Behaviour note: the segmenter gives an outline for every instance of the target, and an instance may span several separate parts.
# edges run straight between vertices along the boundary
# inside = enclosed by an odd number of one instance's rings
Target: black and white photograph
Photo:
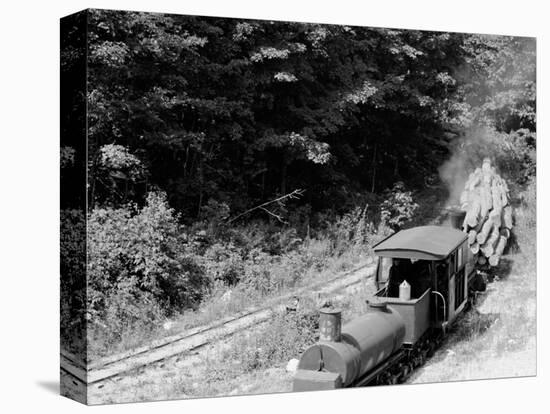
[[[544,260],[541,223],[546,214],[541,202],[545,169],[541,154],[541,77],[544,81],[540,29],[489,24],[499,19],[498,2],[484,14],[487,25],[439,24],[436,17],[466,6],[451,2],[422,23],[385,13],[385,20],[368,20],[369,5],[357,6],[357,19],[346,2],[349,18],[280,9],[274,12],[189,5],[80,3],[49,13],[47,25],[54,30],[51,63],[57,82],[46,86],[58,96],[27,92],[26,82],[10,82],[22,88],[15,109],[27,113],[16,129],[42,130],[25,145],[54,170],[53,180],[21,150],[4,152],[21,173],[6,165],[5,178],[30,181],[13,187],[33,198],[31,203],[15,194],[9,203],[23,218],[2,212],[19,230],[8,238],[6,257],[17,263],[17,273],[6,270],[6,278],[23,284],[4,291],[29,320],[11,305],[1,312],[11,320],[4,341],[12,384],[32,371],[35,359],[45,360],[51,375],[31,380],[44,398],[57,397],[67,409],[89,404],[103,410],[172,404],[173,409],[193,411],[217,398],[216,411],[233,411],[259,397],[252,412],[309,411],[338,411],[358,409],[370,411],[406,405],[424,412],[476,412],[477,401],[500,407],[513,389],[533,388],[543,373],[541,362],[545,360],[542,280],[546,273],[536,265]],[[46,67],[38,57],[31,66],[7,59],[29,80]],[[49,130],[40,117],[49,117],[58,130]],[[526,397],[526,411],[536,399]],[[20,28],[35,32],[30,23]],[[498,384],[483,392],[490,381]]]
[[[120,11],[89,9],[61,20],[61,278],[61,393],[89,404],[322,390],[366,386],[530,376],[536,374],[536,38]]]

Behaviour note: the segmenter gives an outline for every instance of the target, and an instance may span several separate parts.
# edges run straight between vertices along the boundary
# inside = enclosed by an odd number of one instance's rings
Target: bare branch
[[[228,224],[233,222],[243,216],[255,210],[259,209],[263,209],[267,211],[264,207],[270,204],[277,202],[282,202],[287,199],[297,199],[304,194],[304,190],[300,189],[295,189],[295,190],[287,194],[259,205],[252,208],[240,214],[229,220],[228,219]],[[268,212],[273,215],[275,213]]]
[[[279,222],[283,223],[287,223],[283,220],[282,216],[276,214],[272,212],[264,207],[260,207],[258,208],[264,211],[270,215],[276,218]]]

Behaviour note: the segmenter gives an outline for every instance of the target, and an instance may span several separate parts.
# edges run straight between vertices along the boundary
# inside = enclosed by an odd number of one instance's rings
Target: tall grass
[[[234,286],[217,281],[199,308],[195,311],[187,310],[176,320],[170,331],[175,332],[188,328],[213,322],[227,315],[252,307],[275,301],[281,296],[291,292],[300,287],[332,278],[339,273],[344,272],[366,262],[371,253],[371,246],[379,240],[387,235],[390,230],[383,226],[375,230],[373,224],[366,219],[366,210],[358,208],[326,225],[325,230],[296,244],[293,248],[278,255],[270,255],[259,249],[253,250],[237,266],[242,275]],[[244,228],[242,232],[246,238],[247,232]],[[222,268],[224,263],[218,263]]]
[[[97,243],[99,254],[91,257],[95,272],[94,297],[98,297],[89,327],[90,355],[97,357],[122,351],[148,343],[152,339],[180,332],[192,327],[207,324],[249,308],[274,302],[284,295],[309,284],[329,279],[366,261],[372,245],[387,234],[388,229],[383,225],[376,229],[368,216],[367,207],[358,207],[341,216],[317,217],[317,226],[310,228],[280,227],[264,222],[254,222],[236,227],[228,227],[221,217],[213,216],[207,221],[197,223],[191,227],[178,229],[172,211],[164,208],[162,225],[170,230],[170,239],[162,235],[163,226],[148,227],[157,221],[148,218],[153,213],[144,209],[134,216],[130,210],[107,216],[120,231],[113,232],[97,225],[97,232],[101,237]],[[201,299],[192,307],[179,308],[170,301],[155,302],[155,296],[139,290],[140,279],[132,276],[136,272],[150,275],[151,262],[163,289],[169,292],[187,286],[173,270],[178,266],[186,271],[185,277],[189,278],[191,268],[195,275],[193,280],[202,283]],[[119,250],[127,256],[131,254],[119,246],[123,243],[129,244],[123,231],[132,229],[131,240],[140,256],[140,261],[122,259]],[[164,252],[163,262],[158,261],[158,253],[143,245],[142,235],[153,231],[158,244],[153,246],[156,250]],[[108,268],[108,278],[117,280],[116,284],[107,283],[101,272]],[[140,231],[134,231],[134,224],[139,218]],[[107,295],[101,288],[109,288]],[[197,293],[200,285],[193,286]],[[165,262],[170,264],[170,268],[163,266]],[[125,288],[127,282],[133,283]]]

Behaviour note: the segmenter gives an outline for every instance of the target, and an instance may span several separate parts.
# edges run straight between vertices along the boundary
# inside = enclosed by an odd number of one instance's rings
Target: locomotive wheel
[[[387,372],[383,372],[385,373],[381,373],[377,378],[376,382],[381,385],[385,385],[388,383],[389,375]]]
[[[378,383],[384,385],[393,385],[397,383],[398,381],[399,376],[397,375],[393,375],[389,372],[385,372],[379,376]]]

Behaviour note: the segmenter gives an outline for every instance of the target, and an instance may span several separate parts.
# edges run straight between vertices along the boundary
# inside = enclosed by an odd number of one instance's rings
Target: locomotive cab
[[[378,289],[375,296],[385,298],[389,304],[405,314],[404,316],[414,322],[414,326],[409,326],[410,334],[406,343],[413,344],[428,328],[445,329],[463,309],[467,301],[469,275],[473,272],[473,258],[467,246],[467,235],[454,228],[434,226],[423,226],[397,232],[376,245],[373,250],[378,257],[378,264],[375,278]],[[400,296],[400,287],[405,281],[410,287],[410,298]]]

